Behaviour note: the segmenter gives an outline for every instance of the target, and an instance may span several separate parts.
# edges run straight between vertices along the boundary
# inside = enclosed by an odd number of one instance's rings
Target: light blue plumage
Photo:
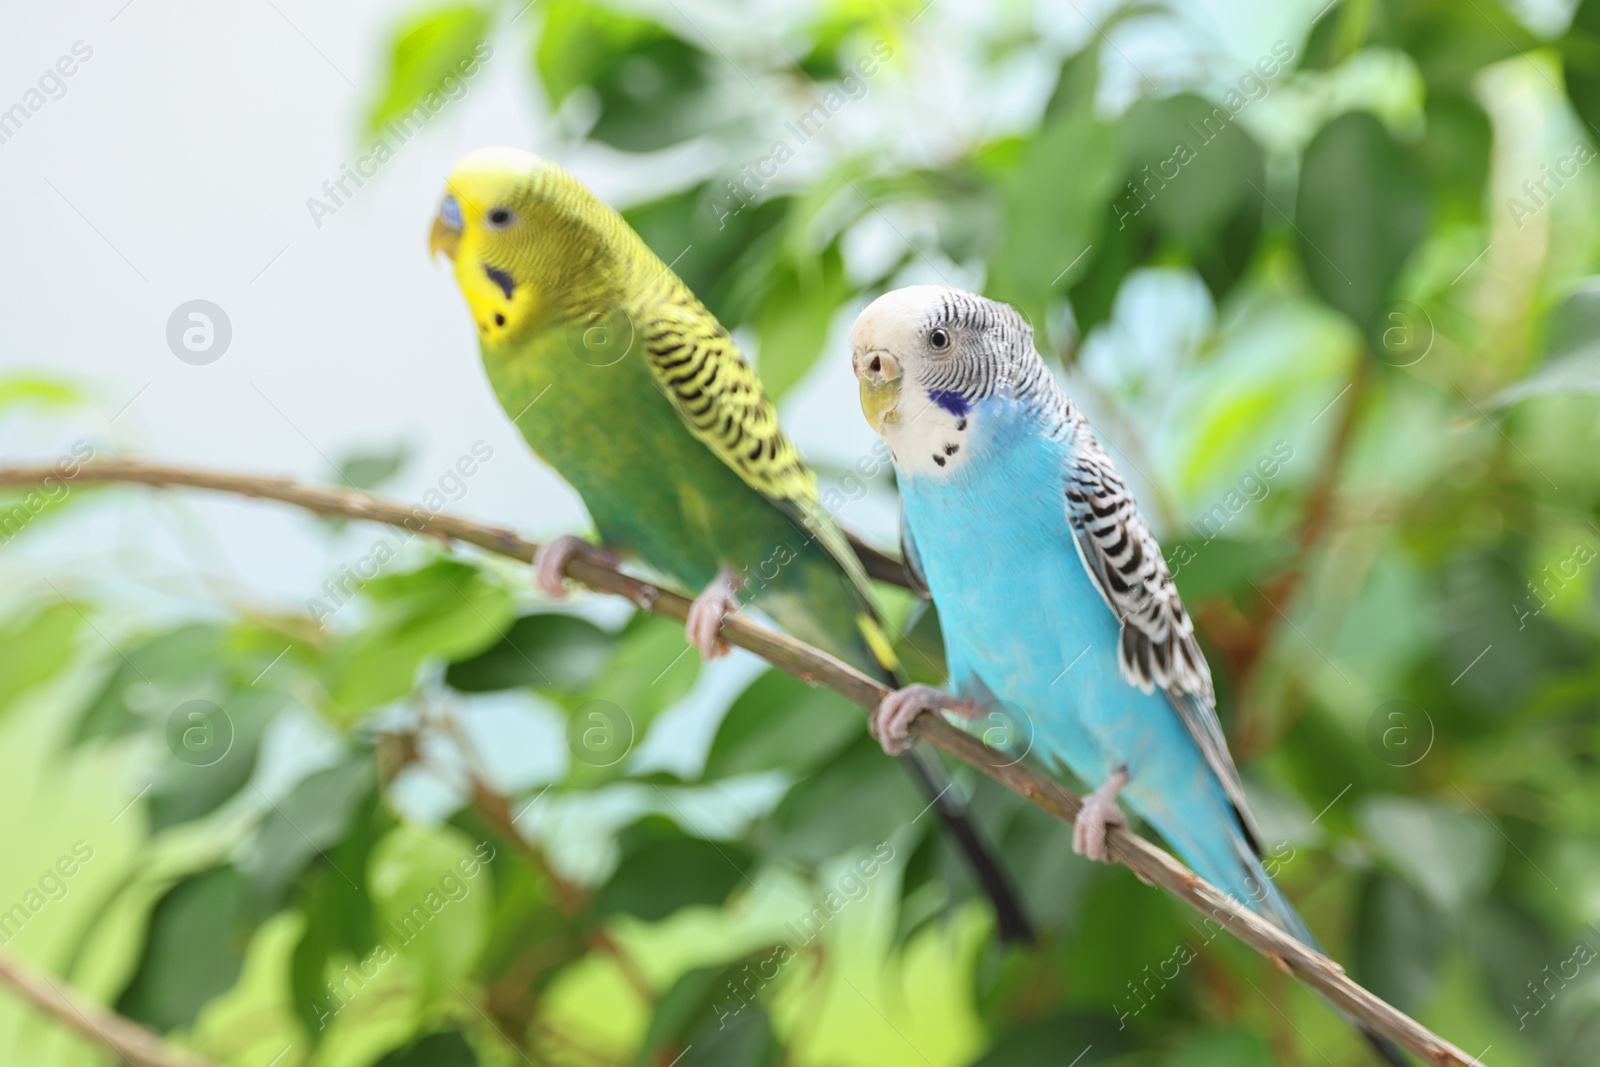
[[[1213,713],[1209,675],[1159,551],[1104,451],[1033,349],[1030,330],[1011,309],[965,292],[917,286],[885,295],[863,312],[852,335],[865,392],[875,389],[871,361],[877,357],[884,388],[897,393],[892,417],[879,419],[899,474],[905,548],[939,608],[952,684],[957,694],[985,707],[997,698],[1027,717],[1034,756],[1058,761],[1094,787],[1126,767],[1129,779],[1119,794],[1207,880],[1248,903],[1269,883],[1252,846],[1256,834]],[[1264,911],[1299,935],[1305,933],[1282,897],[1268,891]],[[1197,738],[1213,732],[1211,759]],[[885,359],[898,363],[898,377],[884,375]]]
[[[1121,820],[1118,797],[1145,819],[1198,874],[1308,944],[1316,945],[1305,925],[1263,869],[1257,833],[1215,713],[1210,673],[1158,546],[1109,456],[1034,350],[1030,328],[1011,308],[959,290],[929,286],[897,290],[878,299],[861,314],[852,331],[853,360],[869,422],[884,436],[896,464],[903,509],[904,554],[938,605],[954,695],[912,686],[887,699],[874,716],[874,732],[892,752],[908,744],[907,726],[917,714],[939,706],[975,718],[1001,702],[1025,720],[1031,757],[1047,766],[1060,763],[1095,788],[1075,829],[1074,849],[1104,860],[1106,827]]]

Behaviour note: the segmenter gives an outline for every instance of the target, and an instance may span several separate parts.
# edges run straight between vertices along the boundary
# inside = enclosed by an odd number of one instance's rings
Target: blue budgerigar
[[[873,715],[874,734],[891,753],[908,747],[908,726],[918,714],[943,708],[974,719],[1002,702],[1025,719],[1031,754],[1047,765],[1058,761],[1093,787],[1073,832],[1073,850],[1104,861],[1108,826],[1125,823],[1119,798],[1152,825],[1197,873],[1310,945],[1312,935],[1262,866],[1261,841],[1217,718],[1210,671],[1158,545],[1108,454],[1035,351],[1030,327],[1013,309],[946,286],[920,286],[889,292],[864,309],[852,329],[852,355],[866,417],[888,443],[899,478],[904,558],[939,608],[953,692],[912,685],[889,696]]]

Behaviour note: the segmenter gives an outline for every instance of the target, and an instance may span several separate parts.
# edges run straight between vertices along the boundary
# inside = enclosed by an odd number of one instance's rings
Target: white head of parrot
[[[860,313],[851,331],[852,363],[860,384],[862,406],[868,420],[887,441],[902,473],[947,473],[966,460],[961,444],[969,437],[973,405],[993,381],[997,369],[990,321],[997,309],[1013,320],[1016,313],[975,295],[943,286],[916,286],[896,290],[881,296]]]

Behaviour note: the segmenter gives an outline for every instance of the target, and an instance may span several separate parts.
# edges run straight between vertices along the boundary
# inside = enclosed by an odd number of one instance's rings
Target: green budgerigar
[[[792,633],[893,685],[899,684],[893,650],[879,623],[865,573],[843,532],[819,504],[816,479],[784,432],[758,377],[720,323],[618,214],[562,168],[524,150],[491,148],[470,153],[453,171],[432,229],[430,248],[449,257],[478,332],[483,362],[498,399],[533,450],[581,494],[602,542],[598,549],[570,535],[550,542],[535,561],[537,586],[550,596],[562,596],[564,567],[580,551],[639,561],[697,593],[688,622],[688,638],[707,659],[725,652],[718,629],[744,596]],[[1008,883],[944,782],[942,768],[926,753],[912,751],[910,764],[995,904],[1002,937],[1027,939],[1032,933]]]

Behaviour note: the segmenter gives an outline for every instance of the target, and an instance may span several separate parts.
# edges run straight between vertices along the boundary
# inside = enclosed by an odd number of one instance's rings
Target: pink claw
[[[1128,824],[1127,818],[1117,803],[1117,796],[1129,779],[1126,769],[1120,769],[1104,783],[1084,798],[1083,806],[1074,823],[1073,832],[1073,852],[1098,862],[1112,862],[1108,845],[1109,829],[1114,826],[1126,828]]]
[[[869,729],[873,737],[880,741],[886,753],[897,756],[909,750],[913,742],[909,732],[911,723],[923,712],[936,713],[941,709],[948,709],[970,719],[982,715],[982,710],[976,702],[924,684],[914,684],[892,692],[882,701],[869,720]]]
[[[731,652],[731,646],[718,635],[723,622],[741,607],[736,595],[737,581],[732,573],[724,569],[693,601],[686,622],[686,635],[689,642],[698,649],[703,659],[710,662]]]

